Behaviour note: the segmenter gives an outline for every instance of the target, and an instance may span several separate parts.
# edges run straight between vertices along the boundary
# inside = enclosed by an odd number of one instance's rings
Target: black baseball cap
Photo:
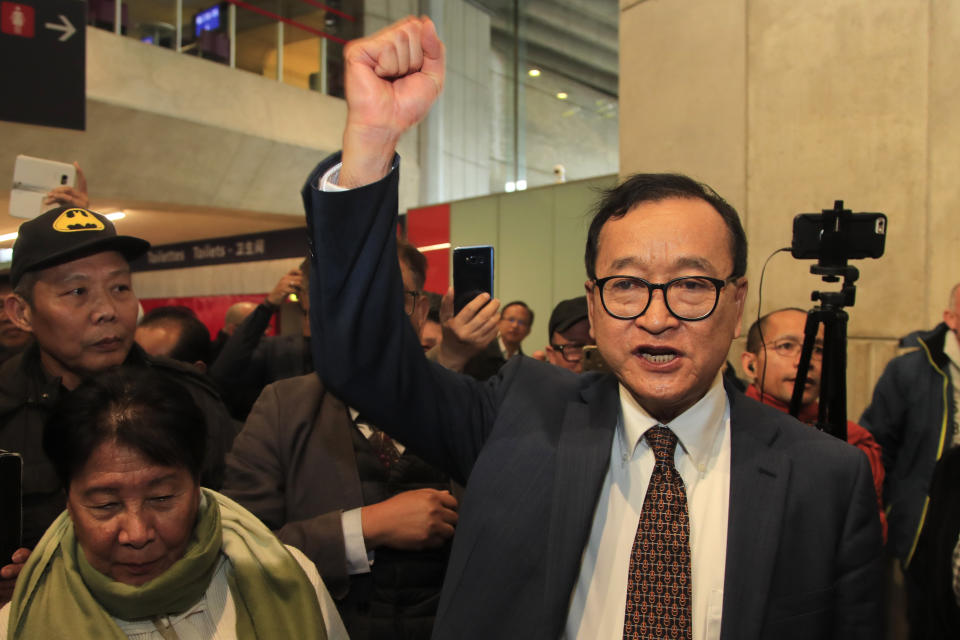
[[[588,317],[588,309],[585,295],[580,297],[564,300],[556,305],[551,315],[548,326],[548,340],[551,340],[554,333],[557,332],[562,333],[578,322],[582,321]]]
[[[135,237],[118,235],[114,224],[101,214],[80,207],[58,207],[20,225],[17,239],[14,245],[10,272],[11,284],[15,289],[24,273],[50,267],[103,251],[117,251],[130,261],[144,254],[150,247],[149,242]]]

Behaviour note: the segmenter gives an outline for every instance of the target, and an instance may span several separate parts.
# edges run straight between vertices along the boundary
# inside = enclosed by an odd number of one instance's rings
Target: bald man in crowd
[[[210,358],[210,348],[211,342],[208,329],[196,316],[192,310],[183,306],[165,306],[153,309],[144,316],[135,332],[135,341],[151,356],[169,358],[180,361],[192,366],[201,373],[206,373]]]
[[[741,358],[742,365],[751,382],[746,391],[747,396],[785,412],[789,410],[800,359],[807,313],[798,308],[784,308],[767,314],[752,324],[748,332],[746,349]],[[880,446],[869,432],[857,423],[847,420],[847,441],[865,453],[870,464],[877,498],[879,516],[886,537],[886,520],[883,501],[884,470]],[[823,327],[821,326],[813,348],[798,419],[807,424],[814,425],[818,419],[821,369],[823,354]]]

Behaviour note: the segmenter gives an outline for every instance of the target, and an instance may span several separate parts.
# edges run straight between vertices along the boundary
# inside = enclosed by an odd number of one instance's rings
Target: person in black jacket
[[[221,391],[231,415],[239,421],[245,420],[255,401],[267,384],[283,379],[311,373],[313,368],[310,350],[310,329],[307,317],[309,306],[309,275],[305,259],[298,269],[293,269],[284,274],[263,301],[253,309],[225,342],[208,371],[210,377]],[[295,294],[302,314],[302,332],[296,335],[263,336],[274,314],[289,294]]]
[[[910,597],[908,601],[910,624],[910,638],[916,640],[952,640],[960,636],[960,609],[954,589],[954,553],[960,533],[960,447],[954,447],[942,457],[936,467],[931,485],[929,507],[921,533],[906,578]]]
[[[907,618],[913,638],[937,637],[928,627],[938,623],[930,618],[929,606],[942,601],[943,574],[947,569],[936,564],[949,562],[940,549],[951,529],[955,545],[958,530],[949,523],[948,512],[955,507],[943,501],[949,486],[942,481],[953,473],[943,469],[947,455],[960,444],[957,420],[957,379],[960,363],[960,283],[951,290],[942,323],[930,331],[912,333],[901,340],[901,347],[917,348],[890,361],[876,385],[871,402],[859,422],[871,432],[882,448],[886,477],[883,500],[888,507],[888,541],[893,555],[898,558],[906,575]],[[937,620],[953,615],[942,609]],[[922,554],[921,567],[914,568],[915,559]],[[959,631],[955,627],[950,637],[957,637]]]
[[[0,567],[0,602],[7,600],[30,548],[65,506],[63,488],[41,446],[43,427],[55,408],[58,398],[76,387],[89,376],[123,364],[152,367],[186,387],[203,410],[208,422],[208,451],[201,477],[202,485],[218,489],[223,480],[224,458],[238,429],[213,387],[189,366],[166,359],[153,359],[133,343],[139,302],[132,289],[129,261],[145,253],[150,243],[138,238],[118,235],[113,223],[98,213],[75,207],[60,207],[22,224],[14,248],[10,279],[15,291],[4,300],[6,313],[18,327],[33,334],[35,343],[0,368],[0,448],[20,453],[23,458],[23,548],[15,553],[13,564]]]
[[[878,381],[870,404],[865,410],[859,421],[875,438],[882,448],[886,475],[884,501],[889,507],[889,545],[905,569],[909,567],[923,523],[923,514],[935,465],[945,452],[960,443],[960,434],[957,429],[955,384],[960,353],[957,332],[960,327],[960,284],[951,291],[948,308],[944,312],[944,321],[931,331],[914,333],[901,340],[901,347],[916,347],[916,349],[891,360]]]

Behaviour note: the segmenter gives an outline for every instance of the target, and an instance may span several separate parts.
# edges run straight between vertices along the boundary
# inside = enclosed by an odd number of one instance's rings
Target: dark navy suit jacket
[[[496,377],[483,384],[428,362],[404,312],[395,241],[398,166],[380,182],[347,192],[323,193],[316,188],[320,175],[340,159],[334,155],[315,169],[303,191],[317,276],[311,282],[313,347],[319,374],[333,391],[426,459],[467,484],[434,634],[435,638],[558,638],[563,632],[570,600],[608,464],[619,411],[617,380],[609,374],[577,375],[529,358],[513,358]],[[722,629],[723,640],[882,637],[880,529],[870,471],[866,458],[856,449],[728,388],[731,417],[731,480]]]

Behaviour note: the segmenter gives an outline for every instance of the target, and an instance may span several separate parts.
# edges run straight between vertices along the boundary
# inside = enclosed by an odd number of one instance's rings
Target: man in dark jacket
[[[466,363],[463,372],[481,381],[486,380],[495,375],[510,358],[518,355],[523,356],[521,343],[529,335],[533,323],[534,313],[525,302],[517,300],[508,303],[502,307],[498,326],[499,332],[497,338],[489,343],[485,349]]]
[[[307,317],[309,302],[307,261],[305,259],[299,268],[290,270],[282,276],[273,289],[236,328],[223,345],[208,371],[210,377],[218,387],[232,416],[241,422],[246,419],[255,401],[266,385],[276,381],[313,372],[310,350],[310,329]],[[295,294],[302,314],[300,335],[268,336],[263,335],[273,317],[289,294]]]
[[[922,518],[935,465],[945,452],[960,441],[956,420],[955,377],[960,354],[957,332],[960,327],[960,284],[951,290],[949,307],[944,312],[944,321],[931,331],[911,334],[901,341],[901,346],[918,348],[891,360],[875,387],[871,403],[864,412],[859,422],[871,432],[882,448],[886,477],[884,498],[889,510],[889,544],[905,568],[909,566],[922,525]]]
[[[4,300],[6,313],[18,327],[33,334],[35,341],[27,350],[6,362],[0,372],[0,447],[23,455],[23,546],[33,547],[47,527],[64,508],[63,488],[41,448],[43,429],[59,397],[78,386],[84,378],[122,364],[154,367],[187,387],[206,415],[209,434],[208,451],[201,480],[204,486],[218,487],[222,483],[224,457],[237,430],[212,386],[187,366],[170,360],[150,358],[133,342],[139,304],[132,290],[129,262],[149,249],[149,243],[139,238],[117,235],[113,223],[101,215],[85,209],[61,207],[21,224],[11,267],[12,294]],[[14,555],[14,564],[0,567],[0,601],[6,600],[28,552],[23,548]]]
[[[956,523],[949,514],[954,507],[944,500],[948,494],[943,478],[954,476],[956,471],[942,470],[938,472],[940,490],[931,490],[936,468],[960,442],[957,417],[957,379],[960,362],[960,283],[952,288],[942,323],[930,331],[913,333],[901,340],[901,346],[918,348],[891,360],[876,385],[871,403],[863,413],[860,423],[872,433],[882,448],[886,476],[884,500],[888,507],[888,541],[892,552],[900,561],[906,574],[907,613],[912,637],[939,637],[929,629],[930,604],[941,600],[940,595],[931,592],[933,576],[938,575],[938,547],[942,545],[945,526],[952,530],[955,544],[957,534]],[[922,566],[914,567],[915,555]],[[952,637],[956,637],[957,629],[952,629]]]

